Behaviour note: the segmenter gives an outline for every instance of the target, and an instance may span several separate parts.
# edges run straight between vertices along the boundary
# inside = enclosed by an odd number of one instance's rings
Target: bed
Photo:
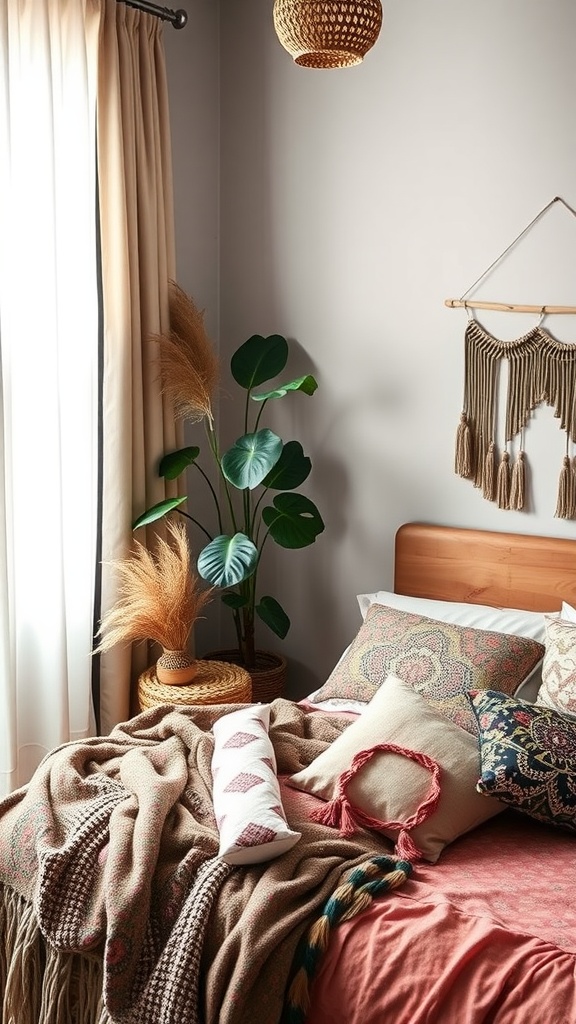
[[[280,699],[267,706],[150,709],[106,736],[66,745],[46,758],[29,785],[0,804],[0,984],[4,1024],[249,1024],[386,1024],[517,1024],[526,1019],[575,1024],[576,909],[573,898],[576,814],[576,654],[576,541],[410,523],[396,535],[394,591],[360,595],[361,625],[324,685],[300,703]],[[267,804],[259,807],[248,754],[253,747],[266,770]],[[238,822],[248,806],[252,818],[239,843]]]

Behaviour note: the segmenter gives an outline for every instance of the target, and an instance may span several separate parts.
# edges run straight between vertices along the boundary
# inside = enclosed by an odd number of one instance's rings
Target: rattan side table
[[[141,711],[163,704],[186,705],[244,704],[252,702],[252,682],[250,674],[242,667],[226,662],[197,660],[197,672],[192,682],[185,685],[168,685],[157,682],[155,666],[150,667],[138,678],[138,704]]]

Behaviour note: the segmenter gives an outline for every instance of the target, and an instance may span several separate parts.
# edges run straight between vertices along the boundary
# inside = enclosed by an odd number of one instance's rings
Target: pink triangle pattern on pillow
[[[269,737],[270,705],[262,704],[241,708],[218,719],[213,725],[214,745],[212,764],[214,811],[220,835],[219,856],[228,863],[235,864],[259,863],[275,858],[295,845],[302,834],[288,827],[282,803],[276,771],[276,761],[273,747]]]

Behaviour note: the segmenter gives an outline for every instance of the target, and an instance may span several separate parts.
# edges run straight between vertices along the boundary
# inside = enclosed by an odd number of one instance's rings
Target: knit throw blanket
[[[211,799],[212,723],[237,706],[177,708],[156,707],[115,728],[110,735],[63,745],[45,758],[28,786],[0,802],[0,932],[0,980],[6,1020],[69,1024],[69,1020],[153,1024],[278,1024],[294,952],[301,936],[342,879],[343,872],[375,855],[390,853],[390,843],[371,832],[343,838],[332,829],[309,820],[310,797],[285,789],[285,809],[290,825],[303,835],[293,849],[267,864],[232,868],[217,858],[218,836]],[[346,720],[308,712],[281,698],[272,703],[270,734],[281,774],[292,774],[305,766],[346,728]],[[74,972],[94,973],[96,964],[103,1004],[87,1012],[88,994],[77,1016],[70,1018],[69,998]],[[30,950],[39,936],[44,944],[44,991]],[[45,996],[48,975],[54,992]]]

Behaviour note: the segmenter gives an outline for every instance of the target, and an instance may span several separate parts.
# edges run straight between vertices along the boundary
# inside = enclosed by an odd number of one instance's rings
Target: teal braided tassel
[[[321,958],[327,947],[331,930],[340,923],[350,919],[370,905],[374,898],[401,885],[412,873],[412,863],[387,856],[377,856],[356,867],[347,878],[328,899],[319,917],[314,921],[300,941],[293,961],[293,977],[288,989],[280,1024],[304,1024],[310,1005],[310,986],[314,978]]]

